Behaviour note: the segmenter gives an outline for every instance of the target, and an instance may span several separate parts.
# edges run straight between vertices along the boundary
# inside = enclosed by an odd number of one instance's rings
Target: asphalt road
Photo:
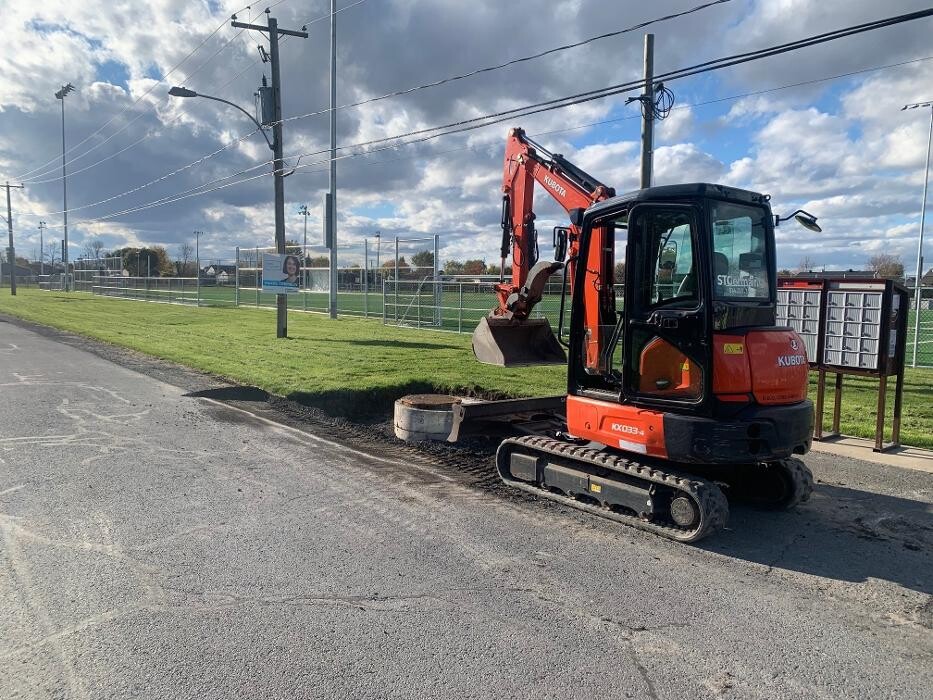
[[[775,514],[734,507],[729,530],[699,546],[681,545],[493,486],[486,467],[459,472],[442,461],[378,449],[371,454],[271,423],[190,394],[211,382],[168,369],[140,372],[81,349],[81,344],[0,322],[0,698],[708,698],[929,698],[933,679],[933,476],[818,455],[806,457],[820,481],[812,501],[795,512]]]

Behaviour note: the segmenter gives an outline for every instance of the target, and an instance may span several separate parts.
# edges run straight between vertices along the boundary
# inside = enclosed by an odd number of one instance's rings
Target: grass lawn
[[[482,365],[473,358],[469,335],[383,326],[378,320],[347,317],[334,320],[319,315],[294,313],[289,316],[289,339],[275,339],[274,315],[267,310],[247,307],[197,308],[105,298],[82,293],[68,294],[21,288],[17,297],[0,295],[1,312],[140,351],[278,394],[340,414],[366,406],[372,414],[388,410],[395,398],[408,393],[431,391],[480,393],[507,396],[562,394],[565,390],[565,370],[561,367],[500,368]],[[933,448],[933,370],[907,370],[901,438],[903,443]],[[841,427],[845,434],[873,437],[877,381],[846,376]],[[832,391],[827,391],[827,408],[831,411]],[[815,379],[810,394],[815,398]]]

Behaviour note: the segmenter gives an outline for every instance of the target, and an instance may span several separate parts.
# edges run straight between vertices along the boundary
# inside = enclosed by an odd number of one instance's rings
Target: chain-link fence
[[[388,324],[471,333],[482,317],[498,304],[493,287],[498,278],[485,275],[442,276],[439,269],[439,240],[436,236],[384,239],[379,236],[339,247],[337,254],[337,314],[381,318]],[[127,276],[120,257],[80,258],[74,261],[73,271],[67,277],[60,270],[35,277],[40,289],[58,291],[68,287],[104,296],[197,306],[249,306],[275,308],[276,294],[262,292],[262,253],[275,253],[274,247],[237,248],[234,260],[201,259],[197,277]],[[302,286],[299,293],[287,295],[288,310],[328,313],[331,278],[329,252],[321,246],[290,246],[287,252],[301,257]],[[910,287],[906,362],[909,366],[933,368],[933,286],[926,275],[921,286],[918,310],[916,288]],[[557,328],[561,299],[561,282],[557,276],[549,282],[533,314],[550,319],[552,327]],[[569,319],[569,295],[565,305],[563,328],[567,331]],[[622,309],[622,289],[616,288],[617,308]]]
[[[362,242],[338,246],[336,260],[336,301],[338,314],[382,317],[382,289],[384,274],[380,268],[381,244],[375,247],[372,240],[367,239]],[[329,249],[322,246],[298,246],[287,246],[286,254],[298,255],[300,261],[301,286],[298,292],[286,296],[289,310],[325,313],[329,311],[331,280]],[[239,306],[249,306],[275,308],[276,294],[262,291],[262,255],[276,253],[275,247],[237,248],[234,285],[234,303]]]
[[[170,277],[139,277],[118,275],[108,276],[100,275],[92,286],[92,292],[97,295],[111,297],[165,303],[195,305],[199,305],[200,291],[197,278]]]
[[[94,292],[93,287],[98,283],[98,278],[122,277],[123,269],[123,259],[117,255],[95,258],[79,258],[73,261],[73,271],[71,275],[71,284],[74,291]],[[59,284],[63,283],[64,279],[58,279]]]
[[[920,295],[918,300],[915,287],[909,288],[910,294],[910,309],[908,315],[908,323],[906,361],[908,365],[915,367],[933,367],[933,286],[922,286],[920,288]],[[926,278],[922,281],[927,282]]]
[[[397,282],[389,273],[383,289],[384,323],[395,325],[472,333],[481,318],[498,304],[494,290],[495,279],[488,276],[457,276],[437,280],[423,279],[402,279]],[[933,286],[923,286],[921,290],[920,307],[918,312],[914,290],[910,287],[911,301],[908,316],[908,325],[906,363],[911,366],[933,368]],[[547,284],[540,302],[532,314],[537,317],[547,317],[556,332],[560,312],[561,282],[555,279]],[[564,333],[569,327],[570,303],[569,290],[564,310]],[[623,287],[616,284],[616,308],[621,311],[623,302]]]
[[[480,278],[472,279],[462,278],[433,281],[401,281],[396,285],[394,280],[387,280],[384,289],[384,323],[417,328],[430,328],[471,334],[481,319],[488,314],[498,303],[494,288],[495,282]],[[556,279],[546,285],[540,302],[535,306],[532,316],[536,318],[547,318],[556,333],[561,312],[562,282]],[[569,289],[563,311],[563,330],[565,337],[569,330],[570,301]],[[622,285],[616,285],[616,306],[621,311],[623,290]]]

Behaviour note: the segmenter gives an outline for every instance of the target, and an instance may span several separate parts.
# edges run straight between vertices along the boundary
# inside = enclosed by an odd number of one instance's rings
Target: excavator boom
[[[499,304],[480,323],[473,335],[473,351],[479,362],[501,366],[548,364],[566,364],[567,358],[547,319],[531,317],[532,311],[544,294],[548,280],[566,264],[571,287],[576,264],[579,230],[573,219],[593,204],[613,196],[615,192],[558,154],[552,154],[529,138],[520,127],[509,130],[503,168],[502,245],[501,250],[500,281],[494,286]],[[540,260],[533,205],[535,183],[539,184],[561,205],[571,218],[571,227],[558,229],[565,238],[557,247],[557,260]],[[587,307],[594,309],[594,341],[598,344],[601,325],[598,320],[599,308],[613,310],[612,280],[601,279],[613,269],[611,264],[606,267],[587,265],[586,270],[599,270],[593,287],[603,297]],[[505,280],[506,261],[510,253],[512,260],[511,280]],[[594,345],[593,362],[598,363],[598,348]]]

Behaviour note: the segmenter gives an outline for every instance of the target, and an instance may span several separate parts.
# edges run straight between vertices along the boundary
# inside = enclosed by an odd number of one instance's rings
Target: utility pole
[[[275,232],[276,252],[281,255],[285,255],[284,184],[283,139],[281,85],[279,54],[279,35],[286,35],[307,38],[308,32],[279,29],[276,19],[271,17],[267,8],[267,27],[232,20],[232,27],[267,32],[269,36],[273,102],[273,166],[275,197]],[[277,318],[277,338],[287,337],[287,298],[285,294],[276,294]]]
[[[331,0],[330,7],[330,114],[330,161],[329,178],[330,210],[328,238],[331,247],[329,252],[330,266],[329,316],[333,319],[337,319],[337,285],[338,281],[337,264],[336,214],[337,210],[336,195],[336,51],[336,0]]]
[[[45,254],[44,245],[44,231],[47,227],[45,221],[40,221],[38,227],[40,235],[40,275],[44,275],[44,258]]]
[[[655,96],[654,91],[653,73],[654,35],[649,33],[645,35],[644,48],[644,70],[645,92],[640,98],[642,103],[641,160],[640,189],[651,187],[653,158],[653,129]]]
[[[8,265],[10,273],[11,285],[11,295],[16,297],[16,270],[15,253],[13,237],[13,223],[11,205],[11,197],[10,192],[11,188],[20,189],[24,189],[23,185],[16,186],[10,185],[8,180],[4,186],[6,189],[8,236]]]
[[[933,101],[905,105],[901,111],[920,107],[930,108],[930,129],[928,137],[928,146],[926,160],[925,173],[917,254],[917,260],[915,284],[915,312],[913,354],[912,366],[917,367],[917,352],[919,336],[922,288],[921,284],[923,260],[923,239],[931,154],[931,144],[933,144]]]

